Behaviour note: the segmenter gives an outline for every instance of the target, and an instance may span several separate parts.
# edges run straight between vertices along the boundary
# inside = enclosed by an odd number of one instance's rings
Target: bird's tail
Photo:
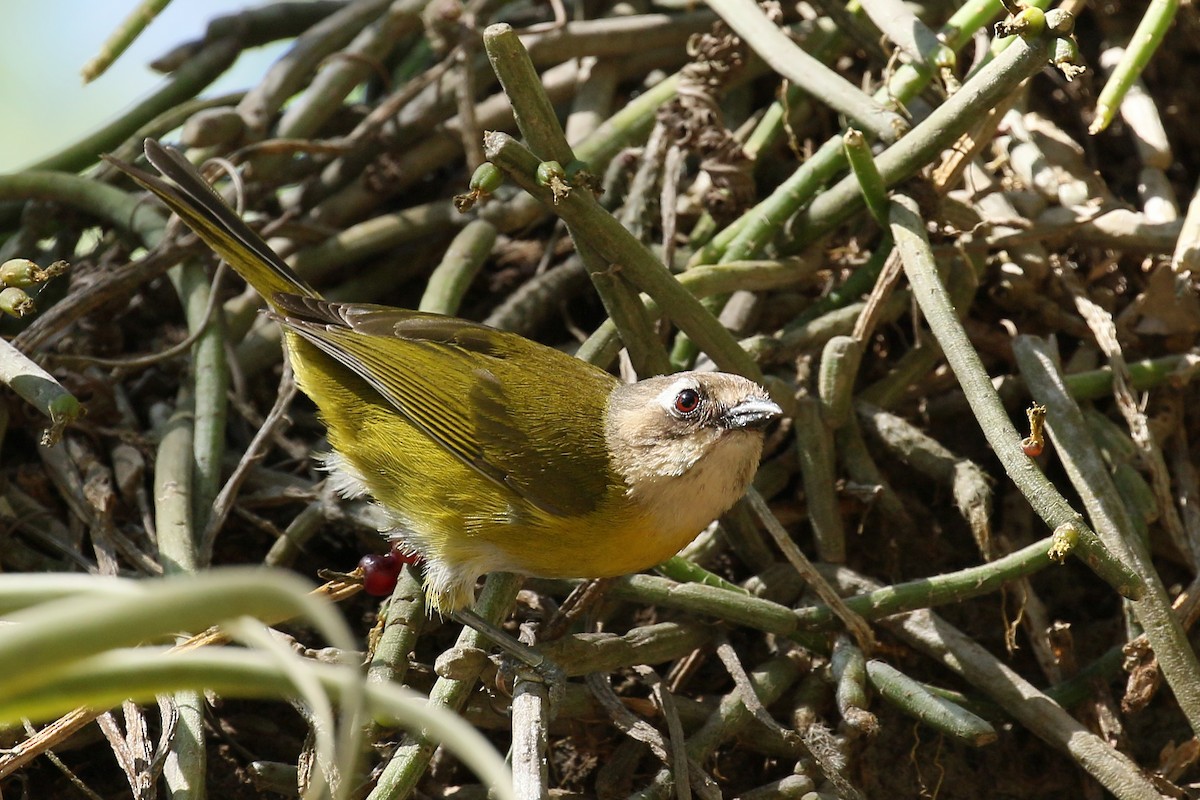
[[[319,293],[298,276],[229,206],[209,185],[191,163],[178,151],[166,147],[152,139],[145,139],[145,150],[148,161],[175,185],[117,159],[105,156],[107,161],[158,197],[202,239],[274,307],[276,294],[300,295],[317,298]]]

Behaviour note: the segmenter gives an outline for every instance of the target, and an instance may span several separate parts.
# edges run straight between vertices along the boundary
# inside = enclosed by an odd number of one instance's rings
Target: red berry
[[[387,596],[391,594],[395,587],[402,564],[397,556],[392,553],[386,554],[368,554],[360,560],[359,567],[362,572],[364,591],[373,596]]]

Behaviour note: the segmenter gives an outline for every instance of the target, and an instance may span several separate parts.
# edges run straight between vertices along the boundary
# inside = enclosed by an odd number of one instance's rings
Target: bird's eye
[[[678,413],[685,414],[689,414],[695,411],[700,405],[700,395],[696,390],[688,388],[680,391],[677,395],[674,402],[674,408]]]

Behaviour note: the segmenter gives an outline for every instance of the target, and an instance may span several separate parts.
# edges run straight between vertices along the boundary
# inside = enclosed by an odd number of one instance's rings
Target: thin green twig
[[[1087,131],[1093,135],[1105,130],[1114,118],[1126,93],[1140,75],[1161,44],[1179,8],[1179,0],[1151,0],[1146,9],[1121,59],[1110,75],[1096,103],[1095,116]]]

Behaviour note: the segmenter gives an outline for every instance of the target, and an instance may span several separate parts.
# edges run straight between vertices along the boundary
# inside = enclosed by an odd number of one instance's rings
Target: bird
[[[549,578],[604,578],[639,572],[669,559],[743,495],[758,469],[766,427],[783,412],[759,384],[739,375],[691,370],[624,383],[607,372],[559,350],[477,322],[382,305],[329,301],[300,277],[222,199],[181,152],[147,138],[144,153],[161,177],[109,156],[107,160],[166,205],[265,299],[271,315],[283,328],[286,349],[299,388],[312,399],[327,430],[330,451],[319,457],[333,487],[345,498],[368,496],[384,510],[388,537],[423,560],[426,604],[433,614],[452,615],[471,605],[478,577],[499,571]]]

